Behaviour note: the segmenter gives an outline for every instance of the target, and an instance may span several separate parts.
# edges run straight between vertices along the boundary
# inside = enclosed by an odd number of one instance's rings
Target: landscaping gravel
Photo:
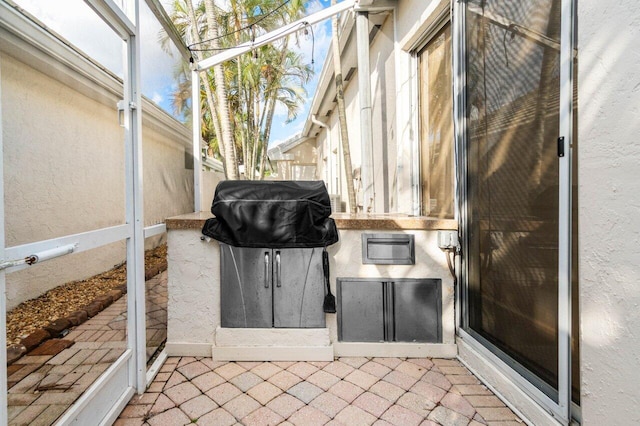
[[[110,270],[86,279],[65,284],[50,290],[37,298],[25,301],[7,313],[7,346],[20,343],[20,340],[36,330],[47,326],[53,321],[63,318],[91,302],[97,297],[105,294],[126,284],[126,264],[121,264]],[[145,253],[145,269],[147,273],[151,271],[155,274],[162,270],[166,269],[166,243]]]

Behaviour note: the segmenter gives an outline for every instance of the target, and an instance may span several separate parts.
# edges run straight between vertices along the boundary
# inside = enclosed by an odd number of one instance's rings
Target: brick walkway
[[[341,358],[332,362],[215,362],[208,358],[174,357],[168,359],[145,394],[134,397],[116,422],[116,426],[142,425],[165,426],[196,424],[217,426],[236,425],[344,425],[348,426],[367,425],[444,425],[459,426],[488,424],[507,426],[524,424],[508,408],[456,360],[437,359],[365,358]]]
[[[10,425],[51,425],[125,350],[127,321],[126,308],[126,297],[121,297],[97,315],[71,330],[63,339],[50,339],[8,367],[8,417]],[[146,281],[147,343],[149,357],[166,337],[167,314],[166,310],[167,296],[167,274],[164,272]]]

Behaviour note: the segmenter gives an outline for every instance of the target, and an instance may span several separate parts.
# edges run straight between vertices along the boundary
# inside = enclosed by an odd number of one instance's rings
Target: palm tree
[[[204,15],[202,5],[199,5],[198,9],[194,9],[191,0],[174,0],[172,7],[171,19],[179,32],[189,45],[200,45],[202,38],[201,32],[204,26],[200,18]],[[218,118],[216,104],[216,100],[213,95],[212,86],[209,84],[207,71],[201,74],[201,87],[204,89],[207,108],[209,109],[201,108],[202,113],[203,133],[211,133],[212,126],[216,135],[220,135],[222,131]],[[185,108],[186,97],[190,97],[189,89],[185,86],[189,85],[187,75],[189,75],[189,70],[184,66],[176,72],[183,76],[180,81],[186,83],[179,86],[173,96],[174,101],[184,104],[179,108]],[[162,45],[167,49],[168,48],[169,38],[162,30],[160,37]],[[224,145],[216,143],[223,160],[225,157]],[[199,59],[199,51],[192,51],[195,60]],[[211,146],[211,139],[205,138]],[[222,161],[226,171],[226,162]],[[207,128],[210,132],[204,132]]]
[[[264,128],[262,154],[259,169],[260,178],[264,177],[265,166],[267,155],[267,148],[266,144],[269,140],[276,104],[277,102],[283,105],[287,111],[287,122],[291,122],[296,118],[300,108],[306,96],[306,92],[303,88],[309,81],[313,74],[313,69],[307,64],[303,64],[301,56],[290,50],[283,49],[280,53],[280,58],[279,67],[275,70],[273,66],[268,67],[264,70],[267,81],[267,91],[268,100],[266,110],[266,122]]]
[[[224,159],[226,175],[227,179],[235,180],[239,178],[238,165],[236,158],[236,152],[228,105],[227,92],[222,64],[219,64],[214,67],[214,74],[218,104],[218,116],[220,123],[220,133],[218,133],[219,142],[223,148],[225,153]],[[212,49],[216,52],[220,47],[218,36],[218,25],[214,0],[204,0],[208,30],[208,36]]]
[[[214,69],[213,73],[203,73],[202,81],[207,108],[203,108],[203,135],[216,135],[209,140],[210,147],[217,145],[224,160],[228,178],[233,180],[239,161],[245,166],[246,179],[263,178],[266,160],[266,152],[277,105],[283,105],[290,121],[295,117],[305,99],[306,93],[303,88],[312,75],[312,69],[302,61],[302,57],[291,50],[289,39],[283,39],[257,49],[255,55],[251,53],[240,56]],[[202,0],[195,9],[188,0],[174,0],[172,19],[184,38],[195,43],[194,56],[204,50],[216,52],[250,40],[301,16],[304,11],[302,0],[291,0],[284,4],[277,0],[231,0],[227,11],[216,6],[213,0]],[[179,84],[174,96],[175,106],[183,111],[188,93],[186,79],[189,70],[183,69]]]
[[[343,161],[345,169],[346,181],[349,203],[351,212],[354,213],[357,211],[351,159],[345,108],[342,72],[339,43],[338,22],[337,16],[332,17],[332,50],[334,69],[334,77],[336,88],[336,95],[338,110],[340,132],[342,144],[343,157]],[[335,5],[336,0],[332,0],[330,4]]]

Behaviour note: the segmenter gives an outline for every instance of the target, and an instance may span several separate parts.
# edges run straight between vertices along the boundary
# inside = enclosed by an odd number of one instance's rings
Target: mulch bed
[[[73,313],[85,308],[114,290],[121,290],[122,293],[126,293],[126,264],[121,264],[108,271],[83,280],[65,284],[50,290],[37,298],[25,301],[7,313],[7,346],[20,344],[22,340],[37,331],[46,328],[57,321],[59,322]],[[145,253],[145,278],[147,279],[158,274],[166,269],[166,258],[167,246],[163,244]]]

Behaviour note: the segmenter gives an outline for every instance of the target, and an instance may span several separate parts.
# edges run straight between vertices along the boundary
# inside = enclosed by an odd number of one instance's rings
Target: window
[[[452,50],[450,22],[437,32],[418,53],[420,87],[419,92],[420,159],[421,189],[421,215],[442,218],[454,218],[454,167],[453,144],[454,138],[452,112],[453,108],[451,83],[452,78],[451,54]]]

